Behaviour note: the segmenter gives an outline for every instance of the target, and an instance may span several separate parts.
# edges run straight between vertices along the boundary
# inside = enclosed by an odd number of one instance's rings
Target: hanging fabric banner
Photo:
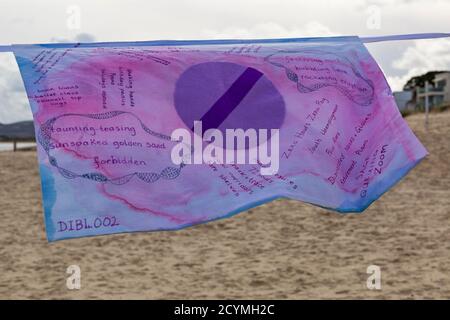
[[[47,236],[49,241],[112,233],[177,229],[225,217],[280,197],[296,199],[340,212],[361,212],[397,182],[428,154],[400,115],[389,86],[381,70],[358,37],[322,38],[255,40],[162,41],[127,43],[16,45],[10,47],[16,57],[32,109],[36,132]],[[367,43],[381,40],[366,38]]]

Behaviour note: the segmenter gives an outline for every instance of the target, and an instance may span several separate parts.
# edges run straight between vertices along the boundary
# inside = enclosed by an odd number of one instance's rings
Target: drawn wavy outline
[[[328,86],[332,86],[336,88],[348,98],[353,102],[359,105],[363,106],[367,106],[371,104],[373,100],[374,92],[374,86],[371,80],[367,79],[363,76],[349,59],[333,52],[328,52],[323,50],[315,49],[306,49],[304,50],[281,50],[271,54],[265,57],[264,60],[273,65],[284,69],[286,73],[287,78],[292,81],[296,82],[297,88],[300,93],[307,93],[315,91]],[[284,65],[280,63],[269,60],[273,57],[280,54],[288,54],[293,54],[304,53],[310,55],[312,54],[316,56],[327,55],[335,56],[339,59],[343,60],[349,64],[355,76],[359,78],[365,82],[371,89],[371,93],[367,98],[360,102],[355,100],[354,96],[349,90],[342,86],[334,84],[324,82],[320,82],[316,84],[311,87],[308,87],[300,83],[297,73],[292,70]]]
[[[39,143],[43,148],[48,156],[49,162],[52,166],[56,167],[62,176],[67,179],[82,178],[102,183],[110,183],[116,185],[122,185],[128,183],[134,176],[147,183],[153,183],[162,178],[168,180],[172,180],[178,177],[181,170],[186,164],[182,163],[177,167],[167,167],[159,173],[151,172],[135,172],[116,178],[109,178],[100,172],[76,173],[58,165],[56,158],[50,154],[50,149],[49,145],[52,138],[52,130],[53,126],[58,119],[69,116],[77,116],[100,120],[109,119],[120,115],[127,114],[132,116],[138,120],[143,130],[149,134],[160,139],[171,141],[171,137],[154,131],[148,128],[137,116],[130,112],[124,111],[113,111],[99,114],[90,114],[68,113],[51,118],[40,126],[37,139]]]

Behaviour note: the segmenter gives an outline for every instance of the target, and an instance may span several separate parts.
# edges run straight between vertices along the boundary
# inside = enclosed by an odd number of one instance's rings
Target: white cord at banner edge
[[[173,45],[194,44],[192,45],[209,44],[227,44],[252,42],[253,43],[275,43],[279,42],[281,43],[292,42],[296,40],[316,39],[318,40],[322,39],[347,38],[345,37],[328,37],[306,38],[297,38],[275,39],[256,39],[246,40],[242,39],[228,40],[184,40],[162,41],[153,41],[149,42],[149,46],[152,42],[155,44],[161,43],[158,45],[169,45],[169,43],[173,43]],[[450,33],[419,33],[417,34],[404,34],[398,35],[376,36],[359,37],[363,43],[369,43],[389,41],[430,39],[450,37]],[[79,47],[96,47],[104,45],[107,46],[111,46],[112,42],[106,43],[82,43]],[[0,52],[14,52],[14,45],[0,45]],[[68,48],[73,47],[78,44],[72,43],[62,43],[58,44],[48,44],[49,46],[54,45],[58,45],[59,48]],[[135,42],[135,44],[139,44],[139,42]],[[131,46],[134,43],[130,43]]]

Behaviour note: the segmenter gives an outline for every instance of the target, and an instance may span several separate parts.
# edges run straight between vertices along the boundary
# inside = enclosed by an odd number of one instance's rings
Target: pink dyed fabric
[[[36,131],[47,235],[50,241],[68,238],[125,232],[177,229],[229,216],[279,197],[292,198],[341,212],[361,212],[397,182],[427,154],[425,150],[400,115],[387,82],[377,64],[357,37],[326,38],[256,41],[227,41],[116,43],[81,45],[41,45],[13,46],[33,112]],[[170,151],[178,143],[170,138],[172,132],[180,127],[191,131],[195,120],[203,120],[203,125],[221,130],[237,128],[279,129],[279,168],[275,174],[261,175],[261,164],[173,164]]]

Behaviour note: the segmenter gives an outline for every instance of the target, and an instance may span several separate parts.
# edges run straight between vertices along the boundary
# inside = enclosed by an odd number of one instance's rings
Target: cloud
[[[32,116],[27,97],[19,71],[17,64],[15,62],[14,56],[10,53],[0,53],[0,60],[0,122],[3,123],[8,123],[25,120],[30,120]]]
[[[74,39],[76,43],[77,42],[84,43],[91,42],[95,42],[96,40],[96,39],[92,34],[86,33],[80,33],[76,35]]]
[[[75,35],[75,36],[71,38],[67,38],[53,37],[50,40],[50,42],[63,43],[78,43],[78,42],[82,43],[95,42],[96,40],[95,36],[91,34],[87,33],[80,33]]]
[[[229,27],[221,30],[207,29],[203,31],[205,37],[214,39],[237,38],[243,39],[260,38],[289,38],[327,36],[336,35],[328,27],[316,21],[306,23],[303,27],[287,28],[277,23],[273,22],[260,23],[248,28],[242,27]]]
[[[411,77],[426,73],[426,72],[436,70],[450,70],[450,39],[437,39],[433,40],[423,40],[415,41],[414,45],[407,48],[404,52],[401,57],[392,62],[392,67],[397,70],[398,70],[401,75],[395,76],[388,76],[388,80],[393,90],[400,90],[403,86]]]

